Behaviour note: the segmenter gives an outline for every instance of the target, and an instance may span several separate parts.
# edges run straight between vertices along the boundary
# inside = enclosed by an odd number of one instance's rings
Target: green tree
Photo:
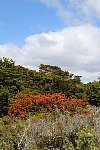
[[[87,96],[87,98],[90,103],[90,104],[98,106],[100,106],[100,82],[98,81],[95,81],[87,83],[85,87],[85,91]]]

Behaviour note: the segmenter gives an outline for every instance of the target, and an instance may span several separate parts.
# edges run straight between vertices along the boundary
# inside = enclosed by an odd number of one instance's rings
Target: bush
[[[16,143],[18,136],[19,133],[23,131],[25,123],[24,122],[14,118],[13,119],[8,116],[6,116],[0,119],[0,150],[18,150],[17,141]]]
[[[75,145],[77,146],[75,146],[77,150],[99,150],[99,148],[97,144],[96,136],[94,130],[90,127],[92,126],[86,125],[84,128],[76,133],[75,141]]]
[[[86,108],[87,108],[88,104],[89,104],[87,100],[84,98],[82,99],[72,98],[68,100],[67,103],[67,109],[72,115],[75,114],[82,112],[81,113],[89,114],[89,113]]]
[[[71,143],[67,137],[65,137],[64,143],[61,150],[75,150],[74,145],[73,147],[72,141]]]
[[[24,97],[24,98],[17,99],[15,102],[10,108],[8,112],[9,115],[13,117],[14,116],[20,119],[26,119],[26,118],[29,113],[34,114],[37,112],[45,111],[49,111],[51,112],[55,111],[55,106],[57,106],[60,111],[64,111],[66,108],[66,99],[65,95],[64,95],[60,93],[55,93],[55,94],[39,95],[34,96],[34,94],[32,97],[32,95]]]

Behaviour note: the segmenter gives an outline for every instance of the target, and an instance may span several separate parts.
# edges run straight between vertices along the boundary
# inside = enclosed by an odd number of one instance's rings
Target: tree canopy
[[[4,58],[0,59],[0,114],[1,116],[7,113],[7,109],[12,105],[15,99],[16,94],[20,92],[26,91],[41,93],[49,93],[53,94],[54,93],[58,93],[58,92],[66,95],[66,99],[71,97],[75,97],[80,98],[84,96],[88,99],[88,101],[95,105],[99,105],[100,103],[99,98],[100,100],[100,81],[96,81],[91,83],[83,84],[81,80],[81,76],[76,75],[72,74],[67,71],[63,71],[60,67],[56,66],[47,65],[43,64],[40,64],[39,68],[39,72],[34,70],[31,70],[20,65],[15,65],[15,61],[14,61],[11,59],[3,57]],[[1,111],[4,110],[6,111]]]

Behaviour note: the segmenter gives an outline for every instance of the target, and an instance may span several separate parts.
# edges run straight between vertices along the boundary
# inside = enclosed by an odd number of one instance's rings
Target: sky
[[[100,76],[100,43],[100,0],[0,0],[0,58],[6,57],[14,60],[17,65],[21,65],[26,67],[30,69],[37,70],[40,64],[47,64],[61,67],[64,70],[66,70],[76,75],[82,76],[82,82],[84,83],[91,82],[98,79]]]

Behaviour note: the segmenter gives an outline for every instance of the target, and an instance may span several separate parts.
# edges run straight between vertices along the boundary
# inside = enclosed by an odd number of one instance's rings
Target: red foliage
[[[72,115],[80,112],[83,113],[88,114],[87,107],[88,103],[89,104],[87,100],[84,98],[82,99],[72,98],[68,100],[67,103],[67,110],[70,111],[70,112]]]
[[[9,115],[13,117],[14,116],[21,119],[25,119],[25,117],[26,117],[28,113],[32,113],[40,111],[46,109],[44,110],[50,111],[54,111],[55,109],[55,107],[53,106],[57,105],[59,110],[63,111],[64,110],[65,110],[66,99],[65,95],[64,95],[60,93],[57,93],[53,94],[41,95],[31,96],[33,95],[29,96],[19,99],[18,98],[15,102],[10,108],[8,112]]]
[[[16,100],[15,102],[10,108],[8,112],[9,115],[13,117],[14,116],[20,119],[25,119],[26,117],[29,113],[33,113],[41,111],[51,111],[49,112],[55,111],[55,106],[57,106],[60,111],[63,111],[67,109],[72,115],[74,114],[81,113],[79,112],[84,113],[87,115],[89,114],[89,113],[86,108],[87,108],[88,102],[85,98],[81,99],[74,98],[70,98],[70,99],[66,101],[66,99],[65,95],[64,95],[60,93],[53,93],[55,94],[38,95],[33,96],[31,95],[29,96],[28,94],[27,96]]]

